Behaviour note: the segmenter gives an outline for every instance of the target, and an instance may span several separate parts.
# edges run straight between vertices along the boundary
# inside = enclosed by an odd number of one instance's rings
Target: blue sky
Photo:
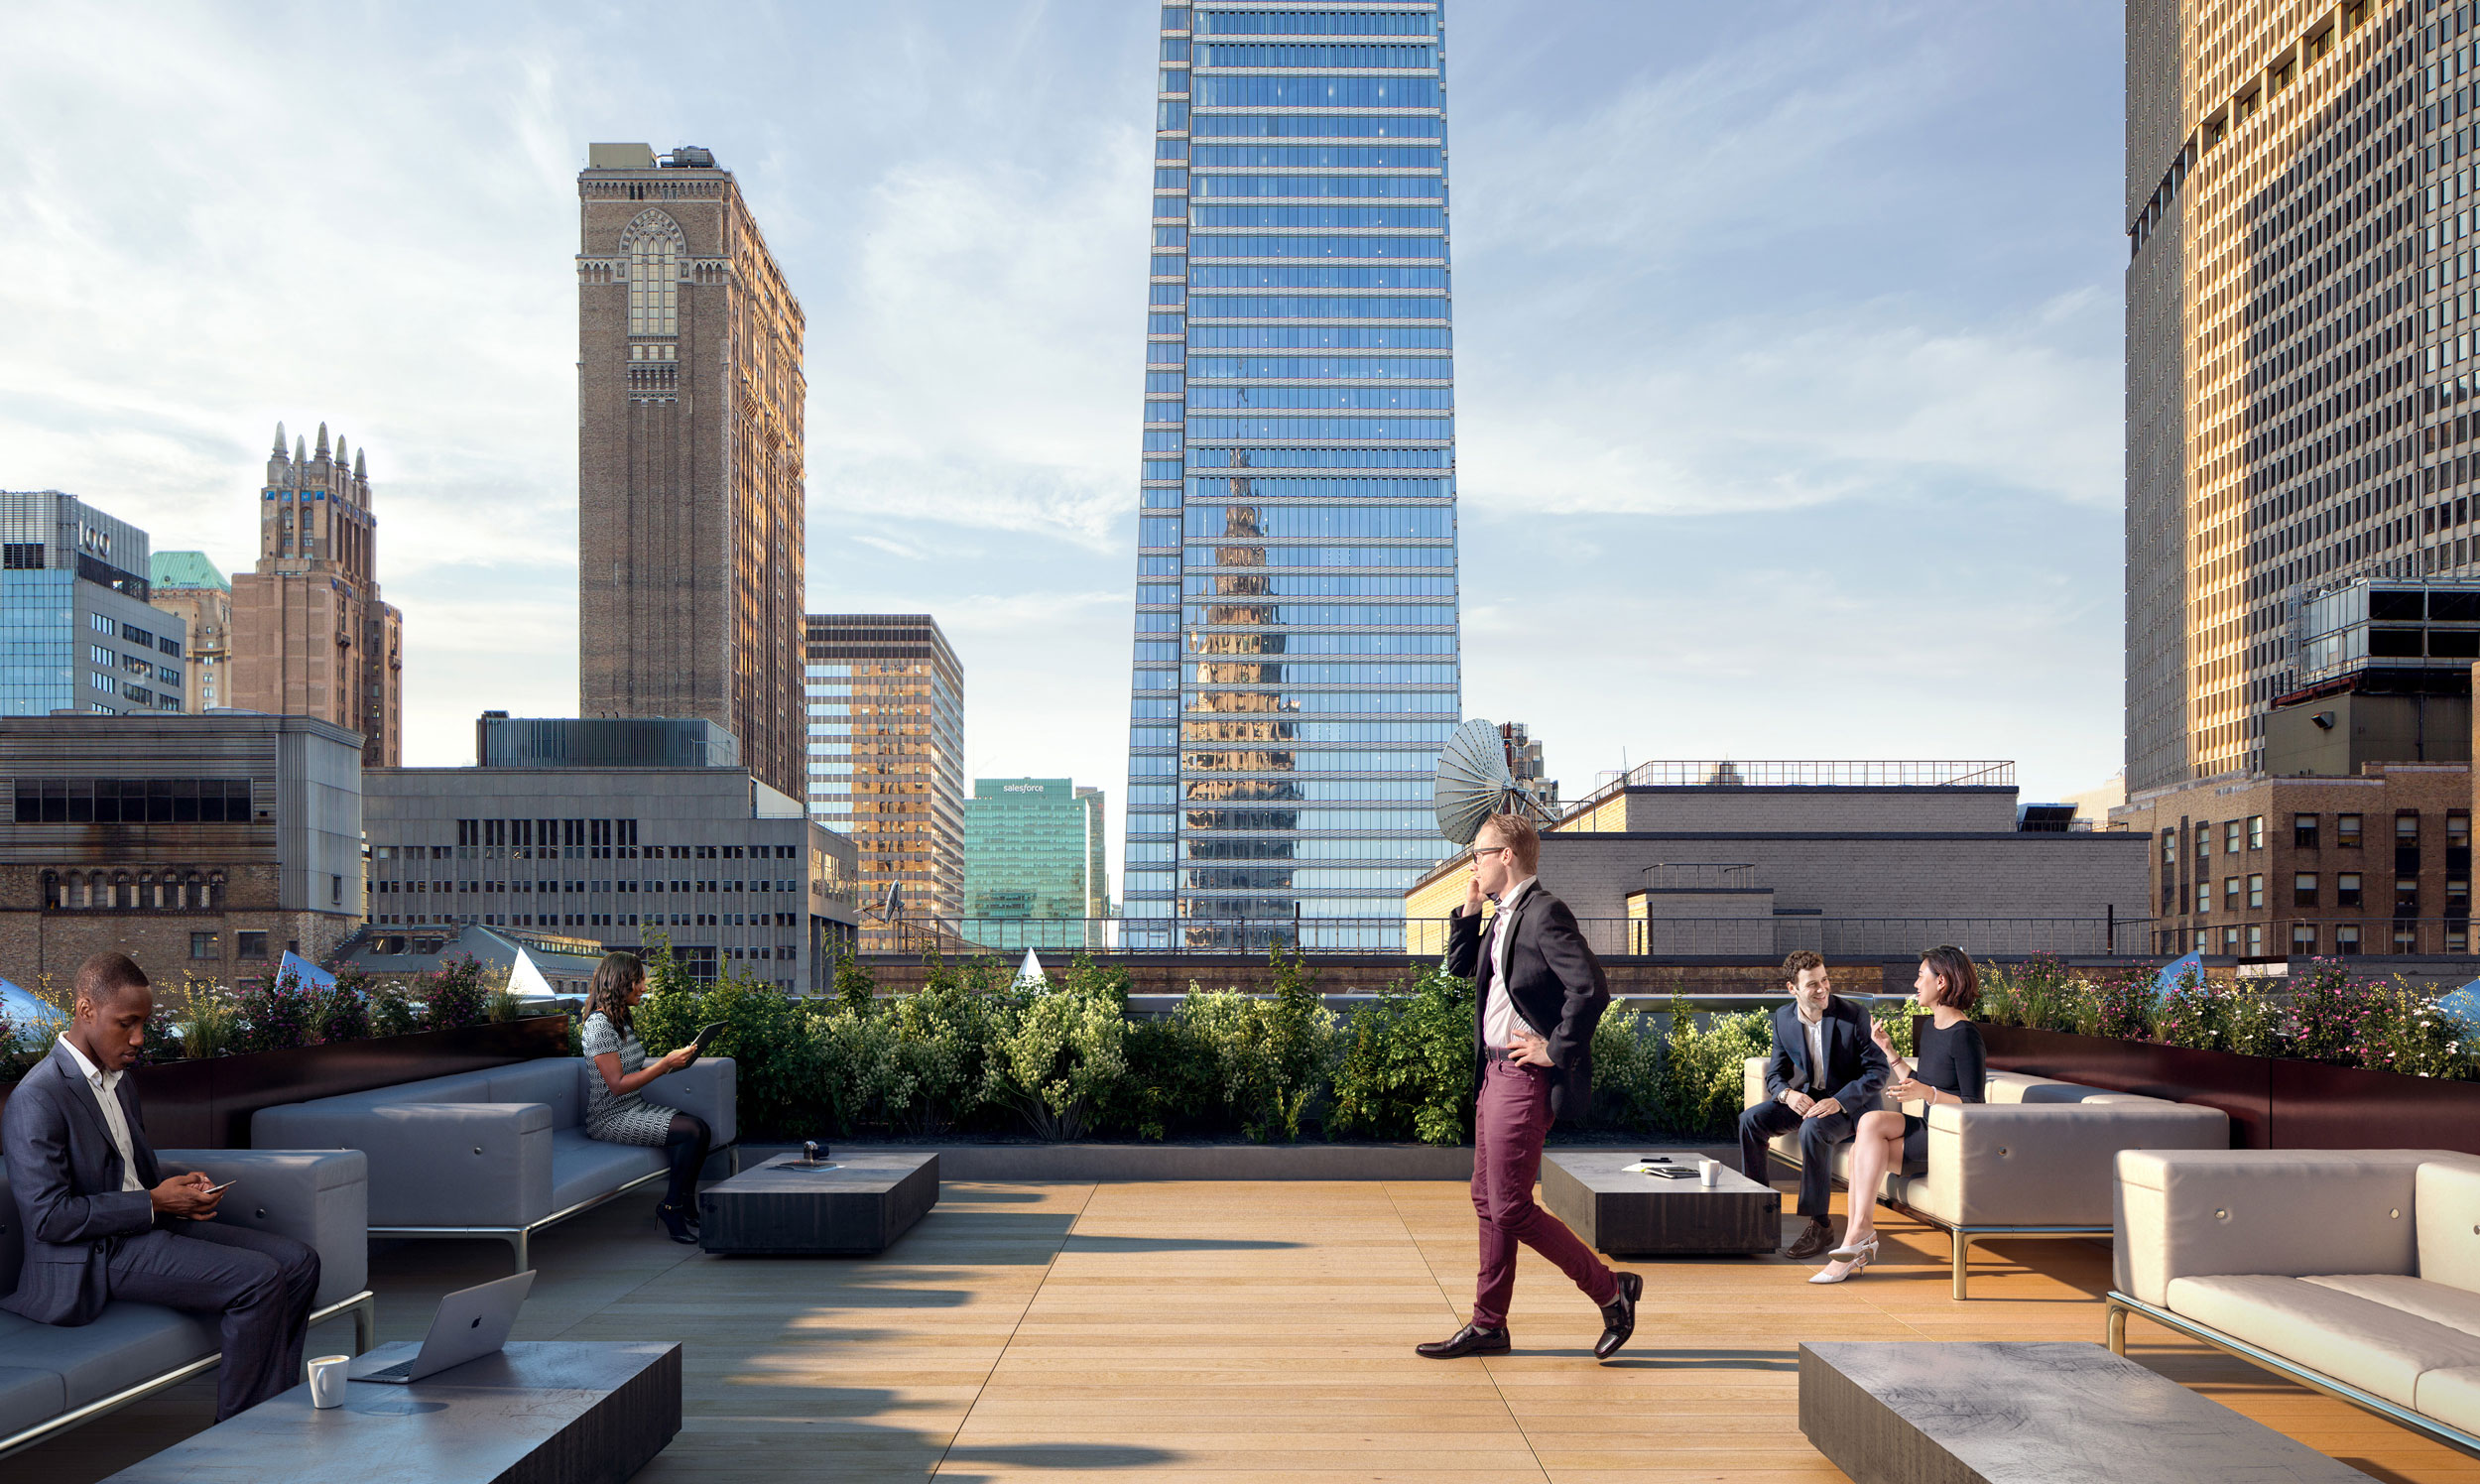
[[[935,613],[964,660],[971,774],[1071,776],[1122,795],[1156,20],[1152,5],[972,3],[960,6],[197,6],[22,8],[0,60],[1,488],[65,488],[232,570],[255,556],[254,495],[274,424],[338,432],[369,451],[387,595],[406,610],[409,763],[464,763],[479,709],[558,715],[575,707],[574,176],[592,139],[704,144],[737,176],[807,313],[810,608]],[[1453,2],[1448,24],[1467,713],[1529,722],[1570,794],[1627,758],[2014,758],[2030,798],[2098,786],[2121,756],[2121,17],[2114,6]]]

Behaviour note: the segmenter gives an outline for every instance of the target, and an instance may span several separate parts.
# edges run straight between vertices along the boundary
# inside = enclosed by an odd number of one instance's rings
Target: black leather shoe
[[[695,1222],[684,1207],[675,1206],[669,1203],[660,1203],[656,1209],[657,1214],[672,1240],[686,1245],[693,1245],[698,1241]]]
[[[1467,1324],[1446,1340],[1419,1344],[1416,1348],[1418,1354],[1426,1358],[1441,1359],[1461,1358],[1468,1355],[1508,1353],[1511,1348],[1510,1332],[1504,1328],[1485,1328]]]
[[[1597,1360],[1606,1359],[1617,1352],[1632,1335],[1635,1325],[1637,1304],[1643,1290],[1642,1276],[1631,1272],[1618,1273],[1619,1296],[1611,1302],[1601,1307],[1605,1327],[1592,1352]]]
[[[1795,1260],[1807,1260],[1820,1256],[1833,1246],[1835,1240],[1831,1222],[1828,1218],[1811,1217],[1803,1230],[1787,1251],[1787,1256]]]

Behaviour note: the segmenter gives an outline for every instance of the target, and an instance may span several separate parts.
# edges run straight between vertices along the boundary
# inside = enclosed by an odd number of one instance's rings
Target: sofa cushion
[[[13,1366],[0,1366],[0,1437],[53,1419],[67,1410],[62,1378],[53,1371]]]
[[[24,1235],[20,1228],[19,1214],[8,1180],[6,1163],[0,1161],[0,1296],[15,1291],[24,1255]]]
[[[662,1149],[592,1141],[580,1128],[557,1129],[552,1134],[552,1211],[558,1212],[609,1191],[637,1176],[668,1169]]]
[[[2471,1432],[2480,1432],[2480,1367],[2446,1367],[2424,1371],[2417,1381],[2415,1410],[2440,1422]]]
[[[2480,1169],[2463,1162],[2436,1161],[2422,1164],[2416,1173],[2418,1270],[2422,1279],[2480,1295]]]
[[[589,1064],[581,1058],[554,1057],[516,1063],[494,1069],[488,1076],[489,1101],[545,1103],[552,1108],[554,1129],[578,1127],[583,1121],[582,1081],[579,1070]]]
[[[185,1313],[154,1304],[115,1300],[92,1323],[76,1326],[30,1325],[31,1333],[12,1335],[4,1342],[12,1360],[34,1360],[61,1373],[67,1407],[79,1407],[155,1377],[184,1363],[219,1353],[220,1344],[215,1316]]]
[[[2423,1372],[2442,1368],[2480,1367],[2480,1337],[2323,1284],[2269,1275],[2172,1278],[2166,1288],[2171,1311],[2404,1407],[2416,1407],[2417,1383]]]
[[[2418,1278],[2386,1274],[2314,1276],[2302,1280],[2480,1337],[2480,1294]]]

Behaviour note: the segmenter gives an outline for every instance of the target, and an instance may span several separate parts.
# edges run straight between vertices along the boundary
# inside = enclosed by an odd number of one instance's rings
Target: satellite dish
[[[1433,787],[1434,810],[1441,835],[1457,845],[1470,845],[1484,821],[1494,814],[1508,812],[1548,813],[1537,798],[1519,784],[1506,763],[1504,744],[1496,725],[1482,718],[1467,719],[1451,736],[1435,764]]]

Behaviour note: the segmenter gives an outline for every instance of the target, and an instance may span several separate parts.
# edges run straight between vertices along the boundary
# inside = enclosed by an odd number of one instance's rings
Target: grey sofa
[[[587,1079],[599,1076],[586,1058],[554,1057],[263,1109],[252,1116],[252,1144],[261,1147],[354,1149],[369,1156],[369,1235],[391,1237],[491,1238],[510,1242],[518,1272],[529,1268],[532,1234],[665,1175],[667,1165],[661,1149],[596,1142],[583,1131]],[[705,1119],[718,1151],[736,1142],[734,1061],[711,1055],[649,1084],[642,1095]]]
[[[114,1302],[91,1324],[53,1327],[0,1310],[0,1457],[212,1368],[220,1355],[215,1316],[185,1313],[154,1304]],[[166,1175],[202,1171],[217,1180],[239,1179],[222,1204],[218,1221],[291,1236],[316,1249],[322,1266],[312,1322],[353,1315],[356,1353],[373,1345],[374,1304],[366,1285],[366,1160],[354,1151],[160,1151]],[[0,1294],[15,1290],[23,1261],[24,1238],[5,1167],[0,1165]]]
[[[1992,1071],[1983,1104],[1940,1104],[1927,1108],[1927,1160],[1887,1175],[1882,1199],[1949,1233],[1953,1298],[1967,1298],[1969,1248],[1974,1239],[1996,1236],[2109,1236],[2113,1229],[2114,1158],[2128,1149],[2227,1150],[2228,1117],[2220,1110],[2014,1072]],[[1745,1062],[1744,1107],[1765,1098],[1764,1057]],[[1775,1157],[1798,1165],[1798,1135],[1793,1132],[1770,1142]],[[1834,1178],[1848,1184],[1852,1145],[1836,1146]]]
[[[2471,1453],[2480,1454],[2480,1158],[2443,1151],[2131,1151],[2117,1158],[2116,1265],[2104,1335],[2110,1349],[2125,1353],[2127,1314],[2135,1312]]]

